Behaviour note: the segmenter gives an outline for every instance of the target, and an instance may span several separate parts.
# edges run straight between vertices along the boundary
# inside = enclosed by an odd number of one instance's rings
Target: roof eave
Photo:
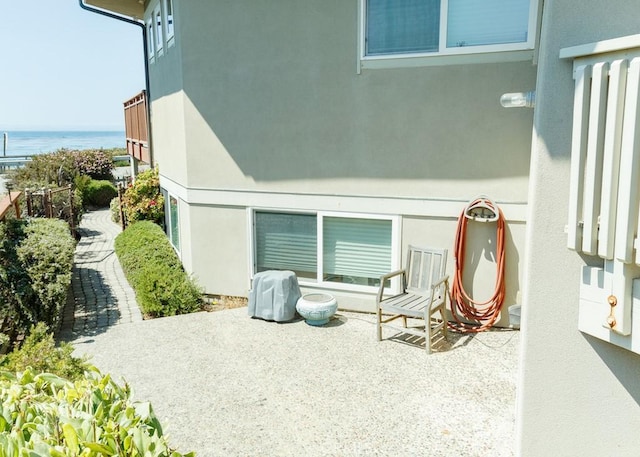
[[[131,17],[137,19],[142,19],[144,15],[144,1],[140,0],[84,0],[85,4],[121,15]]]

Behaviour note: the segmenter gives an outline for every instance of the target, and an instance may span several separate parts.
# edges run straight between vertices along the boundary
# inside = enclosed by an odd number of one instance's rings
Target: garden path
[[[114,250],[114,239],[121,230],[120,226],[111,220],[109,208],[85,212],[77,232],[82,236],[76,247],[72,279],[72,287],[63,316],[60,338],[67,341],[80,336],[89,336],[104,332],[109,327],[116,325],[142,321],[142,316],[135,299],[135,294],[126,279]]]

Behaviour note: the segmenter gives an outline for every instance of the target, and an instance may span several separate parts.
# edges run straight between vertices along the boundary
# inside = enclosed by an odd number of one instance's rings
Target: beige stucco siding
[[[573,94],[572,61],[558,59],[561,48],[638,33],[638,2],[633,0],[567,2],[546,0],[541,42],[535,126],[536,140],[533,145],[530,206],[522,324],[523,339],[518,411],[518,453],[524,457],[553,456],[636,456],[640,447],[638,432],[640,428],[640,356],[578,332],[578,305],[581,266],[590,261],[567,249],[567,236],[564,230],[568,215]]]
[[[469,198],[480,191],[499,199],[526,201],[532,117],[531,110],[506,110],[497,103],[501,93],[534,88],[536,71],[531,62],[481,64],[357,71],[357,1],[279,1],[277,9],[270,2],[218,2],[214,8],[208,3],[182,5],[180,19],[190,27],[182,31],[185,91],[189,186],[309,192],[325,188],[337,193]]]
[[[358,70],[358,0],[316,0],[272,2],[241,0],[233,2],[175,2],[176,52],[170,49],[152,65],[152,111],[154,147],[164,186],[187,205],[189,218],[181,232],[190,237],[181,254],[188,270],[196,274],[208,293],[246,296],[251,276],[248,208],[378,214],[402,217],[402,228],[398,234],[403,256],[408,244],[439,246],[450,249],[449,270],[453,270],[453,243],[457,217],[467,200],[484,193],[503,204],[509,225],[507,255],[507,305],[519,301],[524,234],[533,110],[501,108],[499,98],[502,93],[534,89],[536,68],[531,61],[497,63],[461,64],[402,68]],[[474,262],[469,288],[477,296],[488,297],[495,287],[495,258],[481,249],[494,234],[488,225],[472,232],[470,252],[488,261]],[[373,295],[336,291],[351,308],[373,310]]]

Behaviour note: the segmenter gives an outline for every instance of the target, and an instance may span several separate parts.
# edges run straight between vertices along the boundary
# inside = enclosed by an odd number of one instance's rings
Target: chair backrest
[[[415,293],[428,293],[433,283],[440,279],[444,276],[446,271],[447,249],[423,248],[409,245],[407,258],[406,277],[406,290]]]

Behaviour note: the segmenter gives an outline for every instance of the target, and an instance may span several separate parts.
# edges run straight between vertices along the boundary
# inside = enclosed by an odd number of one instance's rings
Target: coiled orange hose
[[[465,215],[466,210],[469,206],[459,216],[454,248],[455,252],[455,269],[451,292],[451,311],[455,322],[449,322],[449,326],[452,330],[463,333],[477,333],[491,328],[498,318],[505,298],[505,223],[504,216],[500,208],[490,202],[484,201],[498,216],[496,238],[497,242],[496,249],[496,280],[494,293],[487,301],[481,302],[473,300],[464,289],[463,282],[466,234],[468,219]],[[474,322],[474,324],[463,323],[462,318],[468,321]],[[475,200],[471,205],[479,201]]]

